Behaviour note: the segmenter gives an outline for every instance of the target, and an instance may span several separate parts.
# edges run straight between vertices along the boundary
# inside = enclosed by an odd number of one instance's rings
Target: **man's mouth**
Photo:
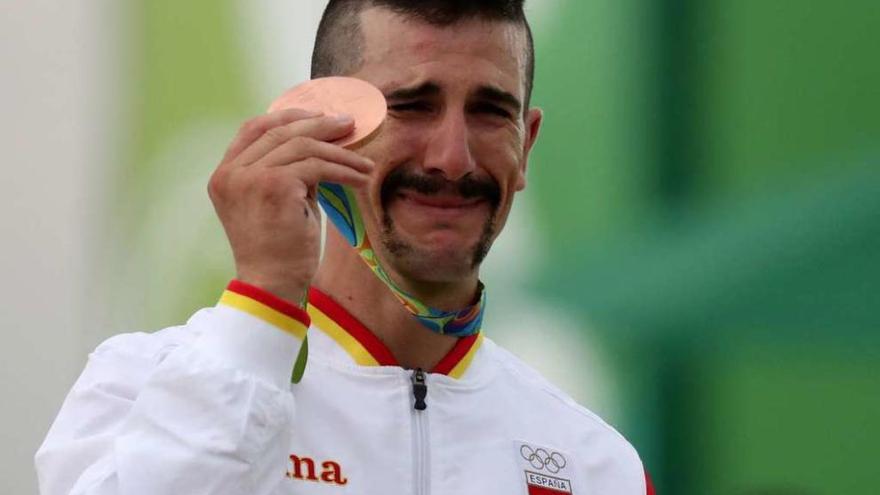
[[[422,223],[426,221],[431,224],[451,226],[470,218],[477,219],[476,214],[481,218],[489,213],[486,199],[481,197],[467,198],[455,195],[439,195],[435,194],[427,195],[408,190],[397,191],[396,198],[398,205],[398,219],[402,221],[406,218]]]
[[[470,198],[466,198],[455,195],[437,194],[427,195],[412,191],[399,191],[397,195],[398,198],[415,204],[420,206],[446,210],[459,210],[473,207],[485,201],[485,199],[480,197]]]

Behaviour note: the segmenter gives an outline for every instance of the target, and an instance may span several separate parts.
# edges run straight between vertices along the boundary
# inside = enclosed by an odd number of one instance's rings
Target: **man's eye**
[[[472,107],[472,111],[477,113],[488,114],[497,116],[505,118],[509,118],[511,115],[508,111],[501,107],[491,104],[477,104]]]
[[[398,112],[421,112],[430,111],[430,105],[425,102],[411,102],[401,103],[388,106],[390,110]]]

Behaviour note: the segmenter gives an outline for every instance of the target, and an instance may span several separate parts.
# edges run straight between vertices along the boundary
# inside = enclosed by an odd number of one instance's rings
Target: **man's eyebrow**
[[[492,86],[482,86],[477,91],[475,95],[477,99],[490,101],[510,107],[517,113],[522,109],[522,102],[512,94],[508,92]]]
[[[429,96],[437,96],[441,91],[440,86],[432,82],[426,82],[417,86],[401,88],[397,89],[385,94],[386,100],[401,100],[416,99]]]

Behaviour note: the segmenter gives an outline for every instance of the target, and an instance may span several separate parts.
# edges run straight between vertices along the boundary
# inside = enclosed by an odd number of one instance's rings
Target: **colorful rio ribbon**
[[[361,216],[353,193],[348,187],[333,183],[319,183],[318,194],[319,203],[332,222],[358,253],[378,278],[385,283],[400,302],[410,312],[426,327],[434,332],[461,337],[474,334],[480,331],[486,300],[486,292],[482,284],[479,285],[479,298],[476,303],[460,311],[445,311],[429,307],[400,288],[389,276],[380,264],[366,234]]]

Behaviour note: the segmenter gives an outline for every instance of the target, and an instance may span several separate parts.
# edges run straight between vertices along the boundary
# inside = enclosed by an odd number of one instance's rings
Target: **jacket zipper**
[[[430,483],[429,474],[429,463],[427,409],[426,397],[427,393],[427,386],[425,372],[419,367],[412,374],[411,378],[414,402],[413,403],[413,449],[415,457],[414,462],[414,494],[419,495],[428,495]]]

